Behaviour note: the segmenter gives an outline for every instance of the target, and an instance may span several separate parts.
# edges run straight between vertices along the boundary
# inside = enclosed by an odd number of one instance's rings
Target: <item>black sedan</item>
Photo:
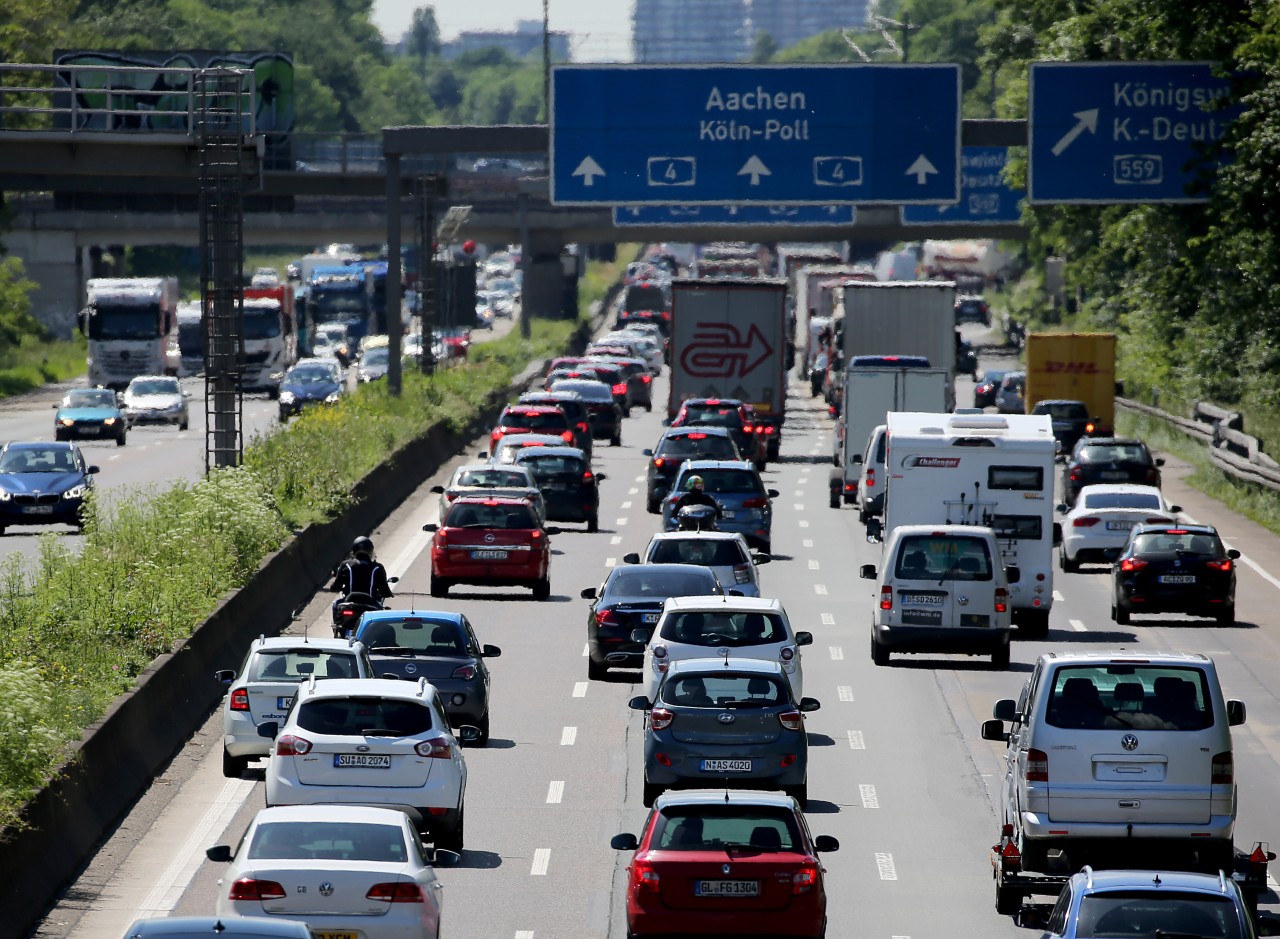
[[[710,568],[681,564],[638,564],[614,568],[600,588],[585,588],[581,593],[582,597],[593,601],[587,615],[588,677],[593,680],[604,679],[611,667],[639,668],[643,664],[644,652],[667,598],[673,596],[702,596],[722,594],[721,584]]]
[[[1084,486],[1097,483],[1132,483],[1159,487],[1161,479],[1159,468],[1164,465],[1164,460],[1154,458],[1144,442],[1131,439],[1091,437],[1081,437],[1066,464],[1063,475],[1063,501],[1070,505]]]
[[[518,400],[517,404],[546,405],[553,405],[558,407],[564,412],[574,436],[573,445],[584,451],[590,458],[593,448],[593,439],[590,414],[585,404],[577,394],[569,392],[558,392],[536,391],[522,394]]]
[[[995,396],[1006,373],[998,370],[987,370],[977,382],[974,389],[974,406],[980,408],[995,407]]]
[[[666,430],[654,448],[642,451],[649,459],[646,489],[646,508],[649,513],[656,514],[660,512],[662,500],[669,494],[673,483],[685,461],[691,459],[743,460],[728,428],[718,427],[696,428],[673,428]]]
[[[529,470],[543,497],[547,521],[586,521],[588,532],[598,532],[599,491],[598,482],[606,478],[604,474],[593,474],[588,458],[582,450],[574,447],[553,447],[543,446],[516,452],[514,463]]]
[[[608,439],[611,446],[621,446],[621,428],[623,414],[614,397],[609,386],[600,381],[585,379],[562,379],[554,382],[548,390],[554,393],[567,392],[577,395],[585,404],[589,414],[593,439]]]
[[[1047,399],[1036,402],[1031,412],[1034,415],[1048,415],[1051,419],[1053,435],[1060,448],[1060,452],[1071,453],[1082,437],[1093,432],[1093,426],[1087,405],[1080,400],[1054,399]]]
[[[1222,625],[1232,625],[1235,620],[1235,561],[1241,556],[1239,551],[1226,549],[1215,528],[1207,525],[1137,525],[1113,567],[1112,619],[1118,624],[1128,624],[1132,613],[1177,613],[1213,617]]]

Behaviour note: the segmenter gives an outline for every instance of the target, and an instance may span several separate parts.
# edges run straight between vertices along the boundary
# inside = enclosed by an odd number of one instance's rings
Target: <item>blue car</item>
[[[0,535],[8,526],[63,523],[82,528],[81,512],[85,496],[93,484],[92,476],[100,471],[96,465],[87,465],[78,447],[67,442],[10,442],[0,449]]]
[[[313,358],[300,360],[286,373],[281,381],[278,399],[280,420],[285,423],[291,415],[299,414],[307,407],[337,401],[344,389],[341,367],[336,359]]]
[[[78,439],[112,439],[119,446],[125,446],[128,423],[115,392],[105,388],[70,389],[59,404],[55,405],[54,430],[55,439],[59,441]]]
[[[748,461],[710,460],[688,460],[681,467],[670,493],[662,502],[663,530],[669,532],[678,529],[675,506],[687,489],[687,480],[695,474],[704,480],[704,491],[719,503],[722,513],[717,526],[720,531],[741,533],[750,546],[771,554],[772,499],[778,495],[777,490],[765,488],[754,465]]]

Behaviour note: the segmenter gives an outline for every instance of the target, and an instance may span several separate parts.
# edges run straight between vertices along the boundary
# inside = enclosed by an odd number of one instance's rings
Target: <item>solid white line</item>
[[[821,613],[821,623],[824,625],[835,625],[834,615],[828,613]]]
[[[611,545],[616,545],[621,544],[623,538],[619,535],[615,535],[611,537],[610,542]]]
[[[801,519],[797,521],[800,528],[809,528],[809,520]]]
[[[1077,619],[1070,619],[1069,623],[1072,629],[1078,632],[1087,632],[1088,629],[1083,622]]]
[[[576,742],[577,726],[565,726],[562,731],[562,735],[560,743],[561,746],[572,746]]]
[[[863,807],[869,809],[876,809],[880,807],[874,785],[863,784],[858,786]]]
[[[616,566],[616,558],[612,557],[605,558],[605,567],[612,568]]]
[[[628,522],[627,518],[623,517],[616,520],[615,524],[619,526],[625,526]]]
[[[822,595],[827,595],[828,592],[826,586],[822,584],[814,584],[815,594]]]
[[[571,696],[577,698],[585,697],[590,683],[586,681],[576,682]]]
[[[531,871],[531,876],[546,876],[549,865],[551,849],[547,848],[537,848],[534,853]]]
[[[881,880],[898,880],[892,854],[886,853],[880,853],[878,852],[874,855]]]
[[[816,571],[820,569],[820,564],[818,560],[814,559],[810,559],[807,563],[808,563],[808,569]]]
[[[562,803],[565,781],[550,781],[548,792],[546,799],[546,804],[558,804]]]
[[[624,509],[624,510],[632,508],[632,503],[629,499],[628,501],[624,501],[620,504],[620,508]]]
[[[862,731],[850,730],[848,733],[848,738],[850,749],[859,750],[865,749],[865,743]]]
[[[1053,590],[1053,600],[1056,602],[1064,602],[1065,598],[1061,592],[1057,590]]]
[[[844,659],[844,655],[842,647],[838,646],[830,646],[829,649],[830,656],[833,661],[841,661]]]
[[[838,697],[841,702],[850,702],[854,701],[854,697],[852,687],[848,685],[840,685],[837,690],[838,692]]]

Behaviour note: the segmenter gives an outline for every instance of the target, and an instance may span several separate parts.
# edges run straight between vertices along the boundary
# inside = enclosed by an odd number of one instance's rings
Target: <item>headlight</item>
[[[110,426],[114,425],[118,419],[113,417],[109,418],[105,418],[103,422],[105,425]]]
[[[296,399],[294,393],[287,391],[282,391],[279,396],[280,403],[285,404],[290,404],[294,403]]]
[[[6,490],[0,489],[0,502],[9,502],[12,498],[12,493]]]
[[[325,403],[336,403],[339,399],[340,396],[338,392],[336,392],[329,395],[325,398]]]
[[[70,418],[60,418],[59,422],[62,426],[69,427],[74,425],[74,420]]]
[[[87,487],[85,484],[81,484],[68,489],[63,494],[63,498],[68,500],[81,498],[85,494]]]

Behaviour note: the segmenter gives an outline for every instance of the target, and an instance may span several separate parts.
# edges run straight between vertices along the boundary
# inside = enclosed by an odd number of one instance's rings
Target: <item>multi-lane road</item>
[[[868,658],[872,582],[857,579],[858,566],[878,560],[879,547],[867,543],[854,511],[826,507],[832,422],[795,382],[780,461],[765,471],[766,484],[780,493],[774,501],[774,562],[761,569],[763,592],[781,598],[794,625],[816,635],[804,654],[806,693],[821,700],[822,710],[809,715],[811,829],[839,837],[841,851],[825,856],[832,937],[1016,936],[1025,932],[994,912],[988,850],[996,839],[1001,749],[977,735],[996,698],[1014,696],[1038,655],[1058,649],[1171,649],[1206,652],[1217,660],[1226,693],[1247,701],[1250,721],[1235,731],[1241,838],[1280,842],[1280,824],[1266,807],[1280,797],[1280,702],[1274,689],[1280,650],[1271,610],[1280,605],[1280,552],[1275,539],[1186,486],[1173,462],[1166,469],[1166,488],[1193,518],[1219,524],[1227,540],[1243,550],[1235,628],[1170,616],[1141,619],[1123,629],[1109,622],[1104,568],[1058,577],[1050,634],[1043,640],[1015,642],[1010,670],[997,672],[985,658],[900,656],[878,669]],[[436,499],[428,489],[453,469],[446,466],[374,534],[380,558],[401,578],[393,605],[465,610],[482,642],[500,645],[503,657],[493,661],[493,738],[485,749],[468,749],[468,840],[460,866],[444,870],[446,935],[479,939],[577,939],[625,936],[623,889],[627,856],[609,849],[609,836],[641,826],[641,715],[626,708],[636,677],[624,673],[589,683],[584,648],[587,603],[578,597],[658,529],[658,518],[644,512],[644,455],[661,431],[659,409],[627,420],[621,448],[598,447],[595,467],[604,474],[599,534],[571,525],[553,539],[552,598],[539,604],[524,590],[459,588],[445,601],[426,597],[429,570],[422,524],[436,519]],[[220,771],[220,716],[215,714],[196,734],[35,933],[43,939],[116,939],[137,915],[212,913],[222,867],[203,859],[206,846],[237,841],[265,797],[257,764],[242,780],[223,780]],[[327,631],[327,596],[318,596],[296,627]],[[959,381],[960,404],[971,401],[971,382]],[[655,387],[656,401],[665,400],[665,376]]]

